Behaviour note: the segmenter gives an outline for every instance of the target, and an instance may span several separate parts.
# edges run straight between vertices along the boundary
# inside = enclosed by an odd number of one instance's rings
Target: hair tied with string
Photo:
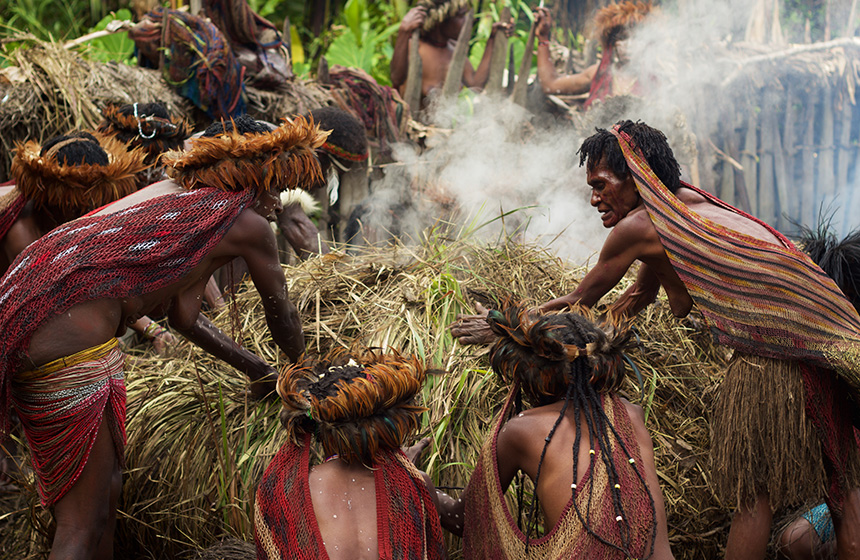
[[[598,350],[598,343],[594,342],[591,342],[582,347],[575,345],[564,345],[564,350],[567,361],[571,362],[581,357],[593,356]]]

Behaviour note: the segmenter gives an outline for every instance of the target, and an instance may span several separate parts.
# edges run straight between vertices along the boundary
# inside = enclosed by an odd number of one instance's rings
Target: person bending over
[[[279,192],[286,188],[308,188],[322,180],[314,151],[327,136],[302,119],[269,132],[250,118],[239,118],[225,126],[213,124],[188,152],[172,152],[164,158],[171,180],[159,182],[111,204],[97,212],[50,231],[20,253],[0,282],[0,429],[7,434],[11,404],[16,409],[32,454],[41,504],[52,509],[57,524],[50,559],[112,558],[116,503],[120,492],[125,434],[124,358],[116,339],[128,325],[150,312],[166,313],[172,327],[210,353],[250,376],[253,395],[266,396],[274,386],[274,370],[267,362],[236,344],[199,313],[203,288],[214,270],[239,255],[245,259],[260,295],[273,340],[291,360],[297,360],[305,348],[299,312],[289,300],[273,234],[266,217],[279,205]]]
[[[515,307],[489,313],[489,324],[499,338],[490,350],[491,367],[498,377],[512,388],[489,439],[484,444],[462,501],[439,493],[443,527],[463,537],[463,557],[468,560],[545,558],[549,560],[578,558],[601,559],[652,558],[656,560],[671,559],[664,504],[654,464],[653,447],[641,409],[616,394],[624,378],[622,351],[630,338],[628,332],[617,326],[609,333],[578,313],[549,314],[532,319],[525,308]],[[524,473],[535,485],[537,498],[524,514],[521,496],[517,513],[509,510],[504,493],[518,472]],[[516,405],[522,398],[533,407],[520,412]],[[543,517],[544,534],[535,534],[540,513]],[[515,520],[525,516],[523,531]]]
[[[369,560],[395,558],[406,560],[437,560],[445,557],[438,513],[422,476],[400,449],[407,437],[417,429],[421,413],[426,410],[413,402],[425,380],[425,367],[414,357],[366,352],[352,360],[347,356],[315,362],[309,359],[287,368],[279,377],[278,392],[282,400],[281,419],[288,437],[266,470],[257,489],[254,514],[257,557],[262,560],[293,559]],[[313,444],[321,445],[325,461],[315,464],[311,461]]]

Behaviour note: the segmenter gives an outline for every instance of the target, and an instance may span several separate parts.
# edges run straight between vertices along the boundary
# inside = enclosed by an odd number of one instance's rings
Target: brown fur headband
[[[148,167],[144,162],[144,153],[139,149],[127,150],[127,145],[113,138],[99,135],[98,140],[101,147],[107,153],[109,162],[106,166],[92,164],[66,165],[59,163],[56,156],[57,150],[52,148],[45,156],[40,156],[41,146],[33,141],[17,144],[15,157],[12,162],[11,171],[18,190],[38,207],[49,206],[60,208],[65,212],[82,213],[115,201],[135,191],[137,186],[137,174]]]
[[[653,9],[651,2],[634,1],[629,0],[624,2],[611,4],[599,10],[595,18],[596,31],[604,49],[609,47],[613,34],[618,32],[620,28],[630,28],[641,22]]]
[[[230,132],[213,137],[202,137],[191,140],[191,149],[185,152],[170,151],[161,156],[167,174],[187,190],[208,186],[227,191],[238,191],[253,189],[258,195],[268,191],[301,188],[307,190],[322,182],[322,171],[314,150],[322,146],[330,132],[321,130],[313,122],[297,116],[292,123],[286,121],[279,127],[268,133],[261,134]]]
[[[396,449],[402,445],[406,437],[418,427],[419,417],[426,409],[413,403],[414,396],[419,393],[424,383],[426,372],[424,365],[415,357],[366,352],[358,357],[359,365],[355,362],[331,366],[328,360],[317,362],[309,360],[289,367],[280,374],[277,390],[282,399],[283,408],[281,419],[292,441],[299,442],[303,434],[314,433],[327,455],[337,454],[344,462],[369,464],[381,449]],[[319,388],[328,376],[334,376],[334,382],[323,392]],[[340,376],[341,370],[353,369],[350,376]]]

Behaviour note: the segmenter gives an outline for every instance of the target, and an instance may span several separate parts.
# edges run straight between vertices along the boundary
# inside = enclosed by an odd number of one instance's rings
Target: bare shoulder
[[[268,220],[252,209],[249,208],[242,211],[239,215],[228,233],[228,235],[232,241],[256,244],[273,242],[275,237]]]
[[[642,407],[632,403],[620,396],[621,403],[622,402],[631,421],[636,437],[639,442],[641,447],[645,445],[650,448],[652,444],[650,434],[646,428],[644,411]]]
[[[629,213],[615,225],[607,238],[606,244],[620,244],[626,248],[628,248],[645,243],[659,242],[659,237],[647,211],[644,206],[640,206]]]
[[[688,188],[682,187],[677,190],[675,194],[678,199],[682,202],[689,205],[697,204],[701,203],[706,202],[705,197],[697,192]]]
[[[540,415],[534,408],[520,413],[507,420],[500,431],[498,436],[497,443],[499,450],[512,449],[519,449],[524,441],[528,440],[540,423]]]

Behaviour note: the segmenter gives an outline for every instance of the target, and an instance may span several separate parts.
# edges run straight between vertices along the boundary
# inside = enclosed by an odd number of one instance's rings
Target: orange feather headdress
[[[358,462],[369,465],[380,450],[399,448],[410,433],[417,429],[420,415],[426,409],[413,403],[414,398],[422,388],[426,373],[424,365],[414,356],[402,356],[396,353],[384,354],[365,352],[357,356],[358,363],[347,354],[320,360],[307,360],[288,367],[280,374],[277,388],[283,407],[281,418],[291,440],[298,443],[304,434],[313,433],[322,446],[326,455],[336,454],[347,464]]]
[[[613,36],[622,28],[629,28],[641,22],[653,9],[651,2],[629,0],[627,1],[608,5],[598,11],[595,17],[596,30],[604,49],[608,48],[613,40]]]
[[[38,207],[50,206],[60,208],[65,214],[78,215],[115,201],[137,190],[137,174],[148,167],[144,162],[144,153],[139,149],[128,150],[126,144],[107,136],[96,135],[99,144],[108,156],[108,165],[85,164],[75,165],[61,164],[57,158],[57,150],[52,148],[44,156],[40,156],[41,146],[32,140],[16,146],[16,153],[12,163],[11,172],[18,190]],[[86,141],[81,139],[73,139],[77,141]]]
[[[320,130],[312,121],[297,117],[291,122],[285,120],[281,126],[267,133],[258,134],[250,133],[242,134],[235,131],[228,132],[212,137],[201,137],[192,140],[191,149],[185,152],[171,151],[161,156],[167,175],[188,190],[203,187],[212,187],[227,191],[255,190],[258,195],[268,191],[300,188],[307,190],[321,183],[323,179],[320,165],[315,152],[327,139],[329,132]]]

